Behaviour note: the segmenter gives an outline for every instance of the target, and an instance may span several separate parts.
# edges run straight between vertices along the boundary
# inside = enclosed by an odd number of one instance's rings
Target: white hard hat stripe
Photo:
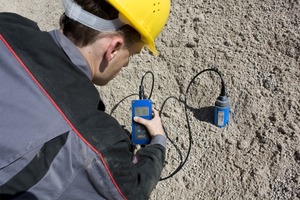
[[[72,0],[62,0],[65,10],[65,14],[70,18],[88,27],[101,32],[109,31],[113,31],[118,29],[126,24],[122,22],[119,18],[117,18],[113,20],[109,20],[103,19],[88,12],[84,10],[77,4]]]

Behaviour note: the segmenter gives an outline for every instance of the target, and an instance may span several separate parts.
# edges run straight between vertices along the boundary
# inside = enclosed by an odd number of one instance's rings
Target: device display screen
[[[135,115],[138,116],[148,116],[149,114],[149,107],[136,107],[134,111],[135,111]]]

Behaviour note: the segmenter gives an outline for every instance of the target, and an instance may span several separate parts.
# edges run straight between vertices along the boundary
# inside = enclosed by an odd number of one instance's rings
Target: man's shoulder
[[[1,12],[0,15],[0,24],[13,25],[15,26],[16,25],[31,27],[37,29],[39,29],[37,23],[25,17],[15,13],[3,12]]]
[[[0,23],[11,24],[17,24],[25,26],[32,26],[37,27],[37,23],[33,21],[32,20],[20,15],[21,14],[6,12],[1,12],[0,15]]]

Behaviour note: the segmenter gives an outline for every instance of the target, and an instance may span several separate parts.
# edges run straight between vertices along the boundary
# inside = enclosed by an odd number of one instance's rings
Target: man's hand
[[[162,125],[161,119],[159,115],[159,112],[153,108],[152,110],[154,117],[150,120],[145,119],[137,116],[134,117],[134,121],[145,126],[147,129],[151,137],[154,137],[156,135],[160,135],[158,134],[165,136],[165,133],[163,128]]]

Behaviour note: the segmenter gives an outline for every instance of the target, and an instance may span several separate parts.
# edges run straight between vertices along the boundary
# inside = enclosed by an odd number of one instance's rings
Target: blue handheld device
[[[229,102],[226,96],[219,96],[216,101],[215,103],[214,114],[214,124],[219,127],[224,127],[228,123],[230,110]]]
[[[149,144],[151,140],[151,137],[148,132],[145,126],[134,122],[133,117],[136,116],[142,117],[142,118],[150,120],[152,119],[152,101],[149,99],[143,99],[141,100],[133,100],[132,103],[132,140],[133,144]]]

